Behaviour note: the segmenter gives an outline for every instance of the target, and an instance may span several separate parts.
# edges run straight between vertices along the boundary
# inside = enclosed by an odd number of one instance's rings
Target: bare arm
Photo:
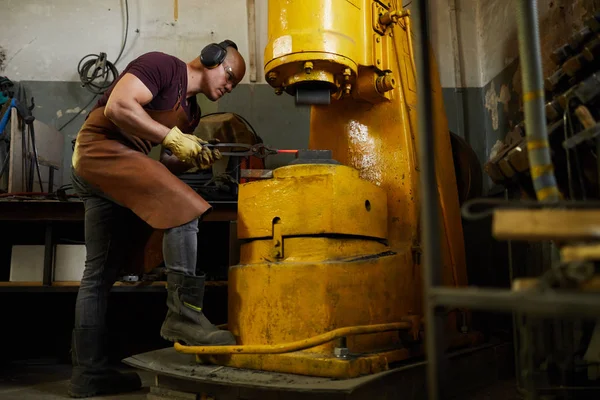
[[[108,118],[124,132],[155,143],[161,143],[171,128],[163,125],[153,120],[142,107],[152,101],[152,94],[148,88],[143,84],[141,80],[132,74],[126,73],[119,81],[113,89],[105,108],[104,115]]]

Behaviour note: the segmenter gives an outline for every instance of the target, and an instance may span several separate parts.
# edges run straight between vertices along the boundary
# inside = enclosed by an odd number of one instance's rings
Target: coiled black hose
[[[77,68],[82,84],[90,91],[95,94],[103,94],[112,84],[114,80],[118,77],[119,73],[115,66],[122,56],[127,40],[129,23],[128,0],[125,0],[125,7],[126,19],[125,34],[123,44],[117,57],[114,64],[108,61],[106,53],[94,54],[89,54],[83,57],[80,61]],[[104,78],[104,81],[100,84],[95,83],[96,79]],[[109,79],[109,75],[113,76]]]
[[[89,54],[83,57],[80,61],[77,68],[82,86],[84,87],[94,94],[103,94],[112,84],[114,80],[118,77],[119,73],[114,64],[108,61],[106,54],[101,52],[100,54]]]
[[[127,43],[129,22],[128,4],[128,0],[125,0],[125,4],[126,22],[124,39],[119,54],[113,64],[107,60],[105,53],[95,54],[89,54],[82,58],[77,67],[81,82],[83,87],[85,87],[94,94],[87,104],[81,108],[80,112],[75,115],[58,129],[60,131],[73,121],[96,99],[98,95],[102,95],[110,86],[119,74],[115,66],[120,59]],[[104,82],[100,85],[94,83],[95,80],[104,77]],[[113,77],[109,80],[109,74]],[[90,58],[88,61],[83,61]],[[92,72],[90,76],[90,71]]]

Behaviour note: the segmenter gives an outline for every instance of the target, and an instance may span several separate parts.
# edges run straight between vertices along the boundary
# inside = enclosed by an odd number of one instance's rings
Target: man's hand
[[[162,145],[173,153],[181,162],[192,165],[201,169],[207,169],[217,160],[221,158],[221,154],[217,149],[213,150],[206,146],[207,142],[192,134],[183,134],[179,128],[173,127],[162,141]]]

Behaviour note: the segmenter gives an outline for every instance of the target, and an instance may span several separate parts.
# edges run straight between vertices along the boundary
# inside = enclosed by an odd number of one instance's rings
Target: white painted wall
[[[116,60],[123,39],[125,0],[2,0],[0,16],[0,44],[7,54],[5,73],[13,80],[79,81],[76,69],[80,59],[88,53],[107,52],[110,61]],[[483,87],[517,57],[515,0],[432,0],[431,5],[431,37],[438,64],[443,87]],[[178,20],[174,15],[174,0],[128,0],[130,19],[127,44],[124,55],[116,66],[121,71],[128,62],[147,51],[163,51],[188,61],[197,56],[205,44],[227,38],[234,40],[248,63],[248,30],[246,0],[178,0]],[[258,81],[263,83],[263,59],[267,38],[268,0],[256,0],[256,19],[257,41],[256,56]],[[453,46],[452,15],[451,10],[455,5],[457,12],[458,54]],[[548,11],[548,0],[538,0],[541,17]],[[460,66],[460,75],[456,74],[455,65]],[[250,74],[246,74],[243,82],[247,83]]]
[[[264,50],[268,41],[268,0],[256,0],[256,15],[257,43],[256,42],[257,50],[257,75],[260,81],[266,83],[264,79]]]
[[[505,0],[497,1],[482,1],[478,6],[478,11],[477,35],[479,43],[479,47],[478,51],[481,55],[480,82],[480,86],[484,86],[502,71],[507,66],[519,56],[517,37],[516,10],[516,5],[514,0]],[[537,3],[546,3],[546,1],[540,1]]]
[[[432,0],[430,7],[430,32],[432,45],[438,65],[442,87],[479,87],[481,83],[481,66],[479,54],[480,48],[479,39],[476,32],[477,25],[479,1],[475,0]],[[456,32],[456,43],[453,42],[453,34],[452,17]],[[456,13],[451,13],[452,7],[456,8]],[[459,69],[458,76],[455,66]]]
[[[16,80],[65,81],[78,81],[77,64],[82,57],[90,53],[106,52],[110,61],[116,59],[122,43],[124,28],[124,0],[2,0],[0,16],[0,45],[7,52],[6,67],[3,73]],[[174,0],[129,0],[129,23],[128,40],[124,55],[117,65],[119,72],[134,58],[148,51],[162,51],[188,61],[198,56],[204,45],[213,41],[220,41],[227,38],[236,42],[243,56],[248,58],[248,37],[246,0],[178,0],[178,20],[174,15]],[[267,0],[258,0],[259,5],[265,8]],[[248,73],[243,81],[248,81]],[[266,37],[266,28],[263,33]]]
[[[431,7],[431,34],[433,47],[440,64],[440,74],[443,87],[483,87],[488,83],[513,61],[518,57],[517,33],[515,0],[435,0]],[[456,6],[457,18],[454,23],[457,29],[458,41],[458,47],[456,50],[452,40],[453,34],[451,21],[452,15],[451,8]],[[539,11],[542,17],[548,10],[548,2],[544,0],[539,0]],[[455,75],[455,56],[459,57],[460,79]]]
[[[475,36],[478,42],[477,56],[479,65],[479,87],[485,86],[510,64],[519,57],[516,0],[487,0],[485,1],[475,1],[477,5],[476,32]],[[563,44],[567,39],[576,25],[580,26],[583,15],[576,14],[573,9],[577,6],[577,11],[581,12],[583,7],[575,1],[563,1],[537,0],[538,24],[542,54],[542,62],[546,64],[550,51],[554,50],[555,46],[548,42],[548,38],[557,37],[556,46]],[[560,3],[568,4],[569,8],[568,13],[574,16],[572,26],[565,19],[550,17],[551,13],[562,12]]]
[[[516,0],[433,0],[431,7],[431,34],[433,47],[440,64],[440,74],[443,87],[484,87],[518,57],[519,53],[517,38],[518,34],[516,20]],[[458,52],[454,51],[452,39],[451,18],[451,8],[454,4],[456,6],[458,18],[455,23],[458,31]],[[551,9],[551,0],[537,0],[539,20],[543,22]],[[462,79],[458,79],[455,75],[455,55],[460,57],[460,63]],[[542,33],[552,28],[541,26]]]
[[[46,0],[3,0],[0,16],[0,43],[7,55],[4,73],[15,80],[64,81],[80,81],[76,70],[79,59],[90,53],[107,52],[110,61],[116,60],[123,39],[125,6],[124,0]],[[227,38],[234,40],[238,45],[243,56],[249,63],[248,32],[246,0],[178,0],[178,19],[174,19],[174,0],[129,0],[129,25],[127,46],[117,67],[120,71],[134,58],[148,51],[163,51],[187,61],[197,56],[205,44]],[[503,59],[501,41],[489,40],[483,26],[507,26],[506,8],[512,1],[436,0],[432,3],[431,27],[432,43],[439,65],[442,87],[479,87],[488,78],[504,67]],[[257,40],[256,57],[259,83],[263,83],[263,60],[267,37],[268,0],[256,0],[256,20]],[[457,6],[462,79],[456,79],[449,5],[454,1]],[[494,3],[504,10],[498,14],[493,7],[486,8],[482,15],[486,20],[480,23],[478,18],[482,3]],[[485,65],[481,65],[480,51],[490,48],[494,58],[485,61]],[[499,22],[494,20],[494,15],[505,15]],[[246,74],[243,82],[247,83],[250,74]]]

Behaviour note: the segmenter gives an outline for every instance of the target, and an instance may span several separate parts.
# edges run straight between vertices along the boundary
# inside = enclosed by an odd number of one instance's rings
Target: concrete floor
[[[45,400],[68,399],[67,390],[71,369],[69,365],[12,365],[8,367],[0,368],[0,400]],[[505,380],[488,387],[483,388],[474,393],[460,400],[518,400],[514,380]],[[150,372],[138,371],[142,379],[143,389],[137,392],[120,395],[94,397],[94,399],[145,400],[154,377]]]
[[[28,399],[39,400],[69,399],[67,392],[71,369],[70,365],[11,365],[10,367],[0,369],[0,400],[24,400]],[[110,399],[145,400],[151,383],[153,382],[154,377],[151,373],[143,371],[138,371],[142,380],[143,389],[133,393],[115,396],[102,396],[94,397],[94,399]],[[128,369],[125,366],[123,370]]]

